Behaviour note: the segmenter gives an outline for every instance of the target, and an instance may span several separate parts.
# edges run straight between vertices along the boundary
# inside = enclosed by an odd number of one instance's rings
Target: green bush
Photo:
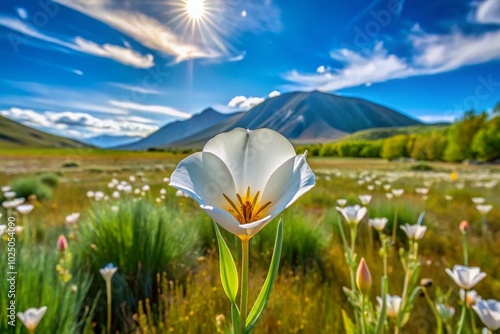
[[[415,164],[410,167],[410,170],[415,171],[433,171],[434,169],[434,168],[427,164],[421,163],[417,164]]]
[[[292,269],[299,272],[305,272],[314,268],[322,271],[324,267],[323,262],[324,252],[327,244],[325,235],[321,225],[312,223],[312,218],[305,214],[299,209],[290,208],[285,211],[283,218],[284,226],[283,245],[281,263],[283,268]],[[267,267],[269,264],[261,261],[262,258],[270,259],[272,254],[276,235],[278,218],[253,237],[251,244],[251,252],[257,257],[253,262],[262,264]]]
[[[36,195],[38,200],[45,200],[51,198],[53,193],[52,189],[46,184],[42,182],[41,178],[37,177],[25,177],[14,180],[11,185],[12,189],[16,194],[17,197],[22,197],[27,198],[32,195]]]
[[[56,187],[59,183],[59,177],[55,174],[50,173],[47,173],[40,175],[40,181],[44,184],[52,188]]]
[[[68,161],[64,162],[61,166],[64,168],[72,168],[79,167],[80,165],[80,163],[76,161]]]
[[[62,284],[58,277],[56,267],[60,260],[60,256],[55,248],[55,239],[53,248],[48,249],[29,243],[18,243],[18,250],[16,254],[16,269],[18,273],[16,277],[16,312],[23,312],[29,308],[47,306],[47,310],[36,331],[38,333],[77,333],[82,331],[82,310],[89,304],[93,304],[92,300],[85,301],[85,297],[89,288],[91,280],[89,276],[83,273],[81,269],[76,266],[69,267],[72,277],[67,283]],[[0,277],[3,282],[0,286],[0,292],[2,296],[0,300],[0,333],[28,333],[16,315],[16,327],[9,326],[7,322],[8,284],[6,284],[7,270],[3,270]],[[1,251],[0,256],[0,262],[7,264],[7,251]]]
[[[119,269],[114,281],[114,290],[117,294],[113,298],[113,304],[119,306],[124,302],[129,316],[137,311],[136,307],[139,300],[146,298],[157,299],[156,277],[158,273],[168,272],[173,279],[182,279],[196,263],[196,259],[199,253],[199,240],[196,226],[186,222],[178,208],[173,206],[169,207],[161,206],[146,200],[141,200],[134,202],[124,201],[120,204],[117,212],[113,211],[109,203],[98,203],[93,207],[88,215],[88,219],[81,222],[79,226],[80,232],[76,253],[82,267],[86,268],[93,274],[99,276],[99,269],[112,262]],[[98,276],[96,285],[92,287],[91,291],[94,295],[97,290],[102,288],[104,281]],[[123,316],[123,311],[118,307],[114,310],[116,317]]]

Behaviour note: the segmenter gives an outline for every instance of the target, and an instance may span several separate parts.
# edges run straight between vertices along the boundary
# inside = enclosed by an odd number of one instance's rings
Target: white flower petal
[[[228,168],[222,160],[214,154],[207,152],[199,152],[189,156],[180,162],[170,179],[170,185],[175,188],[184,192],[197,201],[200,205],[204,205],[220,207],[226,207],[228,204],[222,195],[224,193],[231,197],[235,194],[235,186],[233,178]]]
[[[262,195],[262,204],[271,201],[269,210],[274,219],[281,211],[287,208],[297,200],[301,196],[312,188],[315,184],[315,176],[308,164],[307,165],[306,156],[302,154],[291,158],[284,163],[271,175]]]
[[[285,162],[296,155],[294,148],[289,141],[285,137],[274,131],[269,129],[247,130],[241,128],[237,128],[229,132],[220,134],[208,141],[203,150],[205,152],[211,152],[220,158],[225,164],[233,177],[236,188],[236,193],[244,194],[250,185],[252,192],[262,191],[273,172]]]

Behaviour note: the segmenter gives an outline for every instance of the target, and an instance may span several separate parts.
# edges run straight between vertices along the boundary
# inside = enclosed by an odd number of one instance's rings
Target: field
[[[16,233],[16,312],[47,306],[47,310],[37,329],[37,333],[105,333],[107,324],[106,284],[98,270],[112,262],[118,269],[112,281],[112,333],[223,333],[231,323],[230,306],[220,282],[217,240],[211,220],[192,199],[177,194],[167,181],[178,162],[187,155],[158,152],[116,152],[84,148],[80,149],[0,149],[0,186],[22,189],[35,209],[25,216],[2,208],[1,226],[12,215],[24,229]],[[385,235],[390,236],[395,219],[400,224],[416,224],[422,211],[426,214],[423,223],[428,228],[419,245],[420,278],[430,278],[434,283],[425,289],[428,297],[454,307],[456,312],[444,325],[448,330],[458,323],[461,309],[458,288],[444,270],[464,262],[462,236],[459,226],[464,219],[471,225],[467,233],[469,266],[479,266],[487,275],[474,289],[485,299],[500,297],[500,259],[497,255],[500,248],[500,167],[496,165],[475,165],[402,161],[389,162],[381,159],[329,158],[309,158],[309,162],[317,177],[317,185],[283,213],[284,235],[280,269],[267,306],[253,333],[344,333],[346,324],[342,310],[354,321],[353,310],[342,288],[352,286],[338,225],[341,218],[336,209],[338,199],[347,199],[348,205],[361,204],[358,195],[372,195],[367,214],[359,224],[356,245],[357,259],[364,257],[374,280],[367,300],[375,307],[380,291],[383,264],[379,254],[380,238],[368,225],[368,217],[388,217]],[[277,225],[275,220],[250,241],[250,306],[264,281],[272,254]],[[436,333],[436,317],[426,298],[418,294],[407,322],[399,333]],[[398,228],[396,242],[388,248],[388,265],[389,295],[401,295],[405,274],[400,263],[400,248],[408,249],[410,243],[403,230]],[[17,318],[15,328],[8,326],[8,286],[2,282],[0,289],[0,333],[28,333]],[[483,228],[483,218],[470,199],[481,197],[494,208],[486,215],[487,229]],[[7,280],[7,237],[0,239],[1,281]],[[236,237],[224,231],[224,235],[239,268],[240,252]],[[465,317],[463,333],[469,333],[472,320],[480,333],[481,320],[472,312]],[[131,192],[122,191],[112,196],[121,180],[132,186]],[[386,195],[392,189],[405,189],[402,196],[389,199]],[[88,191],[103,192],[105,197],[98,201],[87,197]],[[80,217],[75,224],[66,224],[66,216],[80,212]],[[60,235],[67,237],[68,247],[61,247],[57,240]],[[37,198],[27,196],[36,191],[40,192]],[[394,328],[389,324],[385,332],[393,332]]]

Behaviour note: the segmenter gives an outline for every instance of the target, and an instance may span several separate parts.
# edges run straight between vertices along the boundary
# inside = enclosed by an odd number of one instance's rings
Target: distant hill
[[[234,116],[196,133],[177,141],[164,142],[163,147],[172,148],[183,148],[187,147],[200,148],[211,138],[217,134],[239,127],[251,129],[256,129],[265,127],[273,129],[279,132],[296,144],[309,144],[334,140],[364,129],[415,126],[423,123],[406,115],[386,107],[359,98],[345,97],[316,91],[311,92],[298,92],[288,93],[268,99],[246,112]]]
[[[0,116],[0,148],[14,148],[29,147],[52,148],[72,148],[87,147],[90,146],[74,140],[46,133],[26,126],[2,116]]]
[[[104,135],[100,135],[86,139],[85,138],[85,142],[90,144],[96,147],[103,148],[110,148],[118,146],[123,145],[131,144],[140,140],[144,138],[139,136],[125,136],[127,135],[120,136],[106,135],[102,134]]]
[[[116,149],[135,150],[144,150],[150,148],[155,148],[164,147],[168,145],[182,140],[194,134],[205,131],[209,127],[213,126],[233,117],[238,114],[223,114],[211,108],[207,108],[200,113],[186,120],[173,122],[166,125],[147,137],[136,142],[115,147]]]

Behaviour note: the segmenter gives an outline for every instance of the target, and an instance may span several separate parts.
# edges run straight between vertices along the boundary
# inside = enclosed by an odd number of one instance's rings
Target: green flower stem
[[[470,314],[471,324],[471,330],[473,334],[477,333],[476,332],[476,326],[475,315],[473,309],[469,307],[468,309]]]
[[[463,233],[463,247],[464,265],[467,266],[468,266],[468,251],[467,234],[465,233]]]
[[[396,236],[398,220],[398,212],[399,206],[397,203],[395,206],[394,219],[393,223],[392,240],[392,244],[395,245],[396,243]]]
[[[365,334],[366,332],[366,323],[365,308],[365,304],[366,296],[363,294],[361,294],[361,302],[362,300],[361,307],[361,321],[360,319],[361,334]]]
[[[481,215],[482,222],[483,234],[486,235],[487,235],[488,229],[487,224],[486,215]]]
[[[112,307],[112,297],[111,284],[111,280],[107,280],[106,282],[107,302],[107,334],[109,334],[111,333],[111,329]]]
[[[248,283],[249,261],[249,239],[243,238],[241,239],[242,249],[242,260],[241,283],[241,288],[240,311],[240,333],[245,334],[246,326],[247,309],[248,299]]]
[[[436,325],[437,327],[436,334],[442,334],[443,332],[442,327],[442,320],[436,308],[434,303],[431,299],[425,287],[422,287],[422,290],[424,294],[425,298],[431,309],[436,319]]]
[[[463,327],[465,318],[466,310],[466,303],[465,300],[462,306],[461,315],[458,326],[457,330],[457,334],[461,334],[462,332]],[[467,294],[467,291],[466,292]],[[466,297],[466,294],[465,295]]]
[[[345,235],[343,227],[342,222],[339,215],[338,223],[339,229],[341,236],[344,248],[346,261],[348,265],[350,273],[351,287],[351,289],[355,289],[354,271],[351,259],[352,259],[352,254],[351,250],[348,245]]]
[[[382,253],[383,267],[383,271],[384,277],[388,277],[388,252],[387,245],[388,245],[386,236],[384,233],[380,232],[379,235],[382,245]]]
[[[355,243],[357,235],[357,225],[355,224],[350,224],[350,234],[351,244],[350,248],[352,253],[354,253],[355,249]]]

